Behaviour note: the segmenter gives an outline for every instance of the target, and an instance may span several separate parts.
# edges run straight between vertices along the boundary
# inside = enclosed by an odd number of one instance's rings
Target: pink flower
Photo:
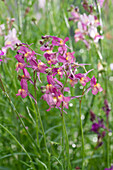
[[[2,49],[5,54],[6,54],[8,48],[12,48],[10,49],[14,50],[14,45],[19,44],[21,43],[20,39],[19,41],[16,35],[16,30],[14,27],[11,31],[10,29],[8,35],[5,36],[5,45]]]
[[[3,54],[4,56],[4,52],[0,50],[0,58]],[[1,57],[0,59],[0,63],[2,61]]]
[[[93,14],[88,15],[84,13],[85,14],[81,14],[81,16],[79,13],[79,17],[77,21],[77,27],[79,27],[75,30],[75,34],[74,36],[75,42],[82,41],[83,41],[88,49],[90,48],[90,44],[91,44],[93,40],[94,43],[98,43],[99,39],[103,39],[103,36],[100,35],[97,30],[97,27],[100,26],[100,22],[98,20],[96,16],[92,15]],[[85,1],[83,4],[84,4],[86,9],[89,10],[93,11],[92,10],[92,7],[90,8],[87,3],[87,1],[85,5]]]
[[[102,8],[104,1],[105,0],[98,0],[98,4],[99,3],[101,8]]]
[[[21,54],[25,59],[26,57],[28,62],[32,57],[32,59],[36,59],[36,57],[34,56],[36,53],[30,49],[28,48],[23,44],[18,51],[18,53],[22,53]]]
[[[62,79],[62,77],[64,73],[63,68],[61,67],[57,68],[53,68],[52,71],[54,77],[57,73]]]
[[[90,78],[85,75],[87,74],[83,74],[79,73],[75,75],[75,79],[79,79],[80,83],[84,86],[86,85],[86,83],[90,81]]]
[[[50,36],[53,40],[52,41],[52,45],[57,46],[66,46],[66,44],[65,44],[69,39],[67,36],[64,40],[60,38],[54,36]]]
[[[100,92],[104,90],[103,89],[99,83],[96,83],[96,81],[97,81],[95,77],[93,76],[91,79],[90,85],[92,90],[92,94],[95,95],[99,92],[98,91]]]
[[[27,82],[26,80],[22,78],[20,83],[21,87],[21,89],[19,89],[17,95],[16,93],[17,96],[21,95],[22,99],[23,98],[27,97],[28,93],[28,89]]]
[[[25,66],[24,64],[19,62],[16,66],[16,71],[18,72],[21,68],[22,70],[26,67]]]
[[[19,63],[25,64],[24,58],[19,54],[16,54],[15,58],[16,58]]]
[[[45,57],[47,61],[50,66],[53,64],[53,65],[57,63],[57,58],[56,53],[51,52],[53,51],[47,50],[45,54],[44,53],[44,57]]]

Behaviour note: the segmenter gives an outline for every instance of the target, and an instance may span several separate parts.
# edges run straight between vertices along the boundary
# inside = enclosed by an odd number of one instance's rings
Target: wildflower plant
[[[77,7],[71,6],[69,10],[71,14],[69,21],[75,25],[70,27],[64,8],[67,8],[63,1],[59,2],[55,1],[44,1],[44,12],[41,18],[45,15],[46,21],[42,19],[36,23],[35,14],[31,15],[34,12],[33,3],[35,7],[38,2],[34,1],[25,2],[18,0],[16,4],[17,8],[18,18],[7,19],[6,24],[0,24],[0,34],[3,38],[3,45],[0,49],[0,68],[2,73],[0,75],[0,89],[2,90],[3,98],[0,98],[0,107],[5,108],[1,114],[0,133],[3,134],[3,145],[1,140],[0,146],[4,150],[0,152],[4,155],[0,157],[0,161],[8,157],[9,161],[5,160],[1,165],[7,166],[14,161],[15,165],[10,165],[14,170],[18,163],[18,169],[42,169],[62,169],[66,170],[79,169],[83,170],[101,167],[96,161],[99,162],[103,159],[102,166],[106,170],[110,170],[113,168],[110,158],[112,158],[112,151],[110,151],[110,137],[111,133],[110,114],[112,110],[109,104],[109,99],[112,94],[109,94],[109,78],[107,70],[107,64],[104,65],[104,50],[105,46],[102,47],[103,33],[102,28],[101,11],[104,4],[109,2],[102,0],[89,1],[83,0],[82,5],[82,10]],[[91,145],[89,138],[96,133],[97,138],[95,148]],[[86,51],[75,45],[81,40],[86,46]],[[100,117],[97,112],[99,107],[101,107],[102,114]],[[58,11],[56,21],[54,20],[56,15],[55,11]],[[66,24],[69,34],[64,29]],[[55,3],[58,7],[53,11]],[[6,62],[8,56],[13,57]],[[15,23],[15,19],[17,19],[18,27]],[[7,151],[5,158],[3,151]],[[63,18],[60,24],[59,17]],[[6,1],[2,2],[8,7]],[[43,35],[40,41],[38,37]],[[95,107],[95,113],[91,110]],[[22,8],[20,1],[23,5],[23,10]],[[75,29],[73,37],[73,28]],[[90,114],[90,123],[88,118]],[[9,15],[11,10],[9,7]],[[20,34],[19,39],[17,33]],[[102,101],[104,98],[104,106]],[[9,115],[11,120],[8,120]],[[13,144],[11,139],[14,139]],[[98,153],[94,154],[95,150]],[[74,49],[72,44],[74,42]],[[88,58],[87,53],[91,59]],[[12,114],[8,115],[7,112]],[[65,35],[62,34],[63,31]],[[112,72],[110,76],[112,77]]]
[[[41,45],[40,50],[44,52],[43,56],[45,59],[46,63],[45,63],[38,59],[39,54],[32,50],[30,46],[26,44],[23,44],[17,45],[18,51],[17,49],[17,53],[15,57],[18,62],[16,66],[16,71],[18,72],[22,71],[24,75],[20,75],[18,76],[19,78],[21,87],[16,95],[19,96],[19,95],[23,98],[27,97],[28,96],[32,97],[34,99],[36,106],[37,104],[37,99],[36,94],[37,88],[36,83],[37,79],[41,84],[42,81],[40,75],[42,73],[46,76],[47,80],[47,84],[40,87],[43,94],[41,98],[46,101],[49,106],[50,107],[46,110],[49,111],[53,108],[57,108],[60,112],[62,117],[62,138],[64,138],[62,142],[62,149],[64,153],[64,147],[65,145],[64,140],[65,138],[66,146],[66,150],[68,165],[68,169],[72,168],[71,167],[69,152],[69,148],[68,135],[67,135],[63,112],[67,113],[68,112],[64,110],[69,108],[69,102],[73,99],[77,98],[80,102],[80,119],[82,138],[82,148],[84,153],[84,147],[83,134],[81,118],[81,107],[82,97],[91,90],[93,95],[95,95],[103,90],[100,84],[96,83],[96,78],[93,76],[91,79],[87,76],[89,72],[93,71],[92,69],[88,71],[86,71],[85,66],[88,65],[84,63],[80,64],[76,61],[76,59],[74,55],[75,52],[69,52],[69,48],[66,44],[66,43],[69,39],[67,36],[64,40],[58,37],[47,35],[46,36],[42,36],[42,40],[40,42]],[[73,88],[78,83],[84,87],[83,90],[82,94],[73,96],[67,95],[71,88]],[[28,82],[29,82],[34,86],[35,96],[29,92],[28,87]],[[83,73],[79,73],[79,68],[83,68],[84,72]],[[32,70],[33,76],[28,72],[28,68]],[[82,169],[83,167],[83,162],[84,156],[83,154],[82,161]],[[41,119],[40,117],[40,121],[41,123]],[[42,129],[43,131],[43,126]]]

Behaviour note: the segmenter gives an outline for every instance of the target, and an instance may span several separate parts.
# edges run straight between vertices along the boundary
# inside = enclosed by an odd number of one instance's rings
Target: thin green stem
[[[92,161],[92,158],[94,154],[95,150],[94,150],[91,155],[90,161],[91,159]],[[88,169],[89,170],[91,170],[91,162]]]
[[[38,149],[38,148],[32,137],[29,132],[26,128],[23,121],[20,116],[16,109],[9,96],[5,91],[5,94],[9,100],[9,101],[11,105],[11,106],[17,115],[19,119],[22,124],[22,125],[29,137],[29,138],[33,143],[37,149]]]
[[[34,165],[31,157],[26,150],[19,142],[11,132],[5,127],[1,124],[0,125],[11,137],[12,137],[15,141],[22,149],[26,154],[30,160],[32,168],[35,170],[35,166]]]
[[[17,115],[19,119],[22,124],[22,125],[26,132],[32,144],[35,144],[33,146],[34,148],[34,146],[38,149],[37,145],[36,144],[28,130],[26,128],[23,121],[20,116],[15,107],[11,99],[10,98],[10,97],[7,92],[6,92],[2,81],[0,77],[1,89],[3,90],[4,94],[8,99],[12,109],[13,109],[13,110]],[[32,142],[33,142],[34,143],[32,143]]]
[[[84,142],[83,129],[81,115],[81,109],[82,97],[79,102],[79,111],[80,125],[81,132],[82,142],[82,170],[84,170]]]
[[[69,153],[69,145],[68,134],[67,133],[65,121],[63,111],[63,101],[61,104],[61,109],[62,123],[62,144],[64,145],[63,148],[63,150],[66,143],[66,152],[67,156],[68,170],[71,170],[70,156]],[[64,92],[64,88],[67,82],[67,80],[68,76],[66,74],[66,80],[63,87],[62,92],[63,94]],[[65,142],[64,144],[64,140],[65,138]]]
[[[17,0],[18,13],[18,22],[19,28],[22,34],[22,22],[21,9],[21,1],[19,0]]]
[[[38,106],[38,104],[36,104],[36,108],[38,115],[38,116],[40,123],[41,127],[44,140],[44,142],[47,154],[48,154],[48,164],[49,170],[51,169],[50,164],[50,154],[48,150],[46,140],[46,136],[44,130],[43,125],[40,114]]]
[[[69,40],[71,51],[72,52],[73,52],[73,48],[72,41],[70,33],[70,26],[68,20],[68,18],[67,18],[65,13],[64,10],[63,10],[65,22],[67,27],[69,31]]]
[[[65,147],[64,140],[64,132],[63,121],[63,117],[62,119],[62,150],[64,159],[63,160],[64,169],[65,169],[66,157],[64,151],[64,145]]]
[[[65,138],[66,149],[67,157],[68,166],[68,170],[71,170],[70,155],[69,154],[69,144],[68,137],[66,129],[65,120],[64,121],[63,109],[62,111],[62,122],[63,130],[63,134]],[[63,136],[62,137],[63,139]],[[63,142],[63,144],[64,144],[64,143]],[[64,147],[63,146],[63,148],[64,148]]]
[[[109,120],[107,116],[107,168],[109,168],[109,163],[110,165],[109,158],[109,149],[110,145],[109,132]]]
[[[36,117],[36,125],[37,139],[37,143],[39,147],[39,139],[38,135],[39,131],[38,122],[39,119],[41,127],[44,140],[44,142],[47,154],[48,154],[48,164],[49,170],[51,169],[50,162],[50,154],[48,150],[46,140],[46,136],[44,131],[43,124],[41,118],[40,112],[38,106],[38,105],[35,101],[36,111],[35,109]],[[37,75],[37,73],[35,78],[35,75],[35,71],[33,76],[34,78],[34,86],[35,96],[35,100],[37,100],[36,89],[36,85]]]

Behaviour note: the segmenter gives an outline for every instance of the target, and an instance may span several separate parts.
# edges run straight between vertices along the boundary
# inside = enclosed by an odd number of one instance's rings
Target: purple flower
[[[4,53],[1,49],[0,52],[0,56],[4,55]]]
[[[30,59],[29,62],[32,69],[38,71],[36,72],[44,73],[45,73],[45,72],[48,67],[45,65],[47,64],[45,64],[40,60],[38,60],[38,62],[34,59]]]
[[[62,66],[58,68],[53,68],[52,71],[54,77],[57,73],[62,79],[63,73],[64,75],[64,71],[62,67]]]
[[[54,53],[51,51],[46,51],[45,55],[44,53],[44,57],[45,57],[47,61],[50,66],[53,64],[54,65],[58,62],[57,59],[56,53]]]
[[[3,54],[4,56],[4,53],[1,49],[0,51],[0,58]],[[0,59],[0,63],[2,61],[1,57]]]
[[[26,57],[28,62],[32,57],[32,59],[35,58],[33,59],[37,58],[34,56],[36,53],[24,45],[20,46],[20,49],[18,50],[18,54],[19,52],[25,59]]]
[[[24,58],[19,54],[16,54],[15,58],[16,58],[19,63],[21,63],[25,64]]]
[[[102,108],[106,114],[107,117],[107,119],[111,110],[108,104],[108,102],[106,98],[104,101],[104,107],[102,107]]]
[[[98,136],[98,139],[97,144],[95,148],[96,149],[100,147],[103,143],[102,141],[104,137],[106,134],[105,129],[106,131],[106,127],[105,127],[103,119],[101,119],[97,117],[98,122],[96,122],[96,115],[91,111],[90,110],[91,119],[89,119],[93,122],[92,126],[91,131],[95,132]]]
[[[93,123],[95,121],[96,117],[96,116],[93,111],[90,110],[90,119]]]
[[[25,67],[23,70],[24,75],[23,76],[24,79],[31,79],[31,77],[29,73]]]
[[[98,91],[100,92],[104,90],[103,89],[99,83],[96,83],[96,81],[97,81],[95,77],[93,76],[91,79],[90,85],[92,90],[92,94],[95,95],[99,92]]]
[[[85,84],[90,81],[90,78],[85,75],[87,74],[83,74],[80,73],[76,74],[74,78],[77,79],[79,79],[80,82],[83,86],[87,85]]]
[[[74,52],[70,53],[72,52],[67,52],[66,54],[65,52],[63,56],[59,55],[58,57],[58,61],[62,63],[69,63],[67,64],[75,62],[75,58],[73,54],[74,54]]]
[[[53,39],[52,41],[52,45],[57,46],[67,46],[65,45],[66,41],[70,40],[69,39],[67,36],[63,41],[63,39],[53,36],[49,36]]]
[[[38,64],[37,68],[38,66],[38,71],[42,73],[45,73],[47,68],[49,68],[45,65],[47,64],[45,64],[40,60],[38,60]]]
[[[18,64],[17,62],[16,69],[17,73],[21,68],[22,70],[26,67],[25,66],[24,64],[19,62]]]
[[[92,126],[91,131],[96,132],[94,133],[98,133],[99,127],[100,129],[100,125],[97,123],[93,123]]]
[[[68,104],[70,100],[70,97],[64,97],[63,94],[60,93],[56,91],[53,92],[55,93],[48,93],[47,95],[47,93],[42,96],[42,99],[46,101],[50,107],[48,107],[50,108],[46,110],[48,111],[52,110],[50,109],[54,107],[61,109],[60,108],[61,103],[63,103],[63,109],[64,107],[68,109]]]
[[[21,95],[22,99],[23,98],[27,97],[28,93],[28,89],[27,82],[26,80],[22,78],[20,83],[21,87],[21,89],[19,89],[17,95],[16,93],[17,96]]]

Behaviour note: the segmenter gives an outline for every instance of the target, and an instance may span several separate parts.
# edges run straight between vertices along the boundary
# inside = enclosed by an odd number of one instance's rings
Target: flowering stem
[[[65,121],[63,113],[63,101],[61,105],[61,109],[62,123],[62,142],[63,140],[62,144],[64,145],[64,140],[65,138],[66,148],[67,159],[68,165],[68,170],[72,169],[71,168],[70,158],[69,151],[69,146],[68,135],[66,129]],[[64,92],[64,88],[67,82],[68,77],[66,74],[66,80],[63,87],[62,92],[63,94]],[[63,149],[64,151],[64,147],[63,145]]]
[[[22,30],[22,20],[21,13],[20,0],[17,1],[18,9],[18,22],[20,30],[21,32]]]
[[[110,142],[109,137],[109,120],[107,116],[107,168],[109,168],[109,146]]]
[[[84,160],[84,142],[83,129],[82,125],[81,112],[81,107],[82,97],[79,102],[79,111],[80,125],[81,130],[82,144],[82,170],[84,170],[84,164],[83,166]]]
[[[62,132],[63,145],[64,145],[64,139],[65,137],[66,151],[67,155],[68,169],[69,170],[71,169],[70,157],[69,152],[69,144],[68,137],[66,129],[65,121],[63,113],[63,102],[62,104],[62,111],[61,109],[62,117],[62,128],[63,134]],[[64,146],[63,147],[64,150]]]
[[[43,125],[40,114],[38,106],[38,104],[36,104],[36,108],[38,115],[38,116],[40,123],[41,127],[44,140],[44,142],[47,154],[48,154],[48,164],[49,170],[51,169],[50,164],[50,154],[48,150],[46,140],[46,136],[44,130]]]
[[[36,121],[36,129],[37,143],[37,144],[40,149],[39,138],[39,131],[38,120],[38,116],[35,108],[34,105],[33,105],[35,113]],[[36,84],[37,74],[35,79],[35,71],[33,75],[34,79],[34,86],[35,96],[35,100],[37,100],[36,89]]]
[[[64,134],[65,136],[64,132],[63,119],[62,117],[62,149],[64,160],[63,158],[63,163],[64,167],[65,167],[66,157],[64,151]],[[63,112],[62,114],[63,110],[61,110],[61,115],[63,115]],[[64,168],[64,169],[65,169],[66,168]]]
[[[38,119],[39,119],[41,127],[44,140],[45,148],[46,146],[46,151],[48,155],[48,165],[49,169],[51,169],[50,164],[50,154],[47,148],[46,138],[43,126],[40,114],[39,109],[37,104],[35,102],[37,111],[36,116],[36,123],[37,137],[37,142],[39,147],[39,143],[38,130],[39,132],[38,123]],[[37,100],[36,90],[36,86],[37,74],[36,75],[36,79],[35,76],[35,71],[33,76],[34,78],[34,86],[35,96],[35,100]],[[38,117],[37,115],[38,112]]]

